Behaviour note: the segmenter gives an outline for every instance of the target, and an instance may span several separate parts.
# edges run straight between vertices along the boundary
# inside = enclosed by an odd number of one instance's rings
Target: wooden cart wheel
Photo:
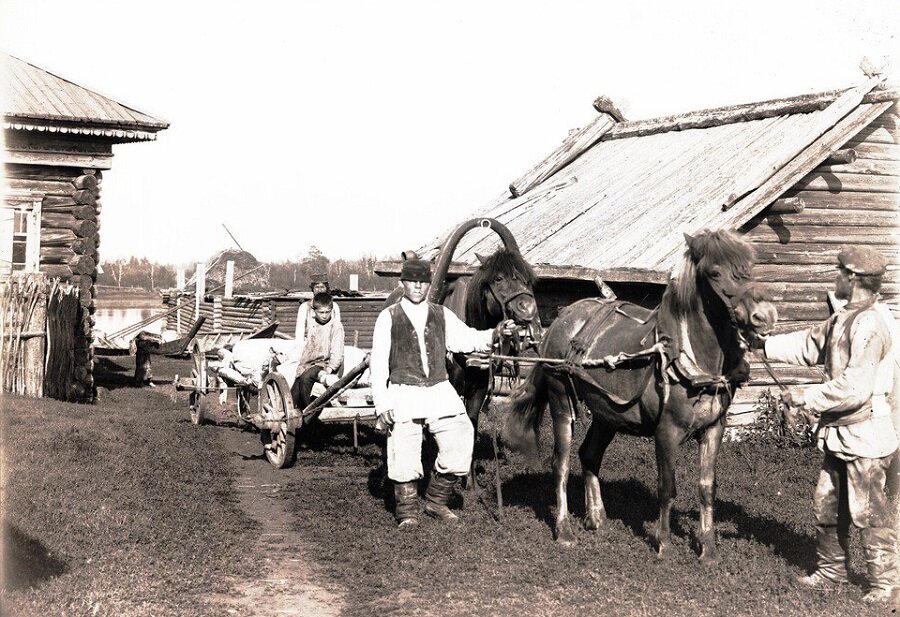
[[[273,466],[280,469],[291,466],[296,458],[295,443],[295,430],[299,429],[299,420],[296,429],[289,427],[287,417],[294,411],[290,387],[284,377],[280,373],[272,372],[266,376],[259,394],[259,414],[266,420],[280,420],[279,426],[277,430],[261,427],[261,439],[266,457]]]
[[[192,351],[192,363],[191,374],[193,382],[197,389],[191,392],[189,397],[191,420],[193,424],[198,425],[203,422],[203,411],[201,405],[202,398],[207,394],[209,385],[207,370],[207,360],[205,354],[200,345],[199,342],[195,342]]]
[[[241,387],[236,389],[238,420],[237,424],[239,428],[245,428],[250,424],[252,413],[250,398],[251,400],[251,395],[249,387]]]

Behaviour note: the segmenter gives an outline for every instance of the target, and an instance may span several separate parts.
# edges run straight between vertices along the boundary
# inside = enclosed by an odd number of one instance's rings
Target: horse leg
[[[599,472],[604,454],[616,434],[615,430],[594,419],[579,450],[580,458],[583,472],[585,496],[585,513],[584,528],[591,530],[596,530],[606,526],[607,518],[602,498],[599,480]]]
[[[714,523],[714,505],[716,489],[716,462],[724,431],[725,422],[723,418],[707,429],[700,438],[699,449],[699,473],[700,521],[699,540],[701,548],[700,561],[706,564],[715,564],[718,560]]]
[[[573,408],[567,392],[563,389],[559,391],[551,386],[549,401],[554,430],[554,452],[552,465],[556,496],[557,511],[554,523],[554,535],[557,542],[564,546],[572,546],[576,543],[576,539],[569,516],[567,498],[567,483],[569,472],[569,463],[573,430]]]
[[[659,517],[655,531],[658,555],[661,559],[671,548],[671,511],[676,495],[675,470],[675,452],[680,441],[679,432],[674,426],[665,426],[663,420],[657,428],[655,439],[655,446],[658,474],[658,487]]]

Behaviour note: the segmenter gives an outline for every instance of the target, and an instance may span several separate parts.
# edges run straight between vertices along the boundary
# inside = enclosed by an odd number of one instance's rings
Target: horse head
[[[487,257],[477,255],[480,265],[474,273],[470,282],[466,310],[467,323],[480,328],[491,327],[505,319],[513,319],[519,326],[531,326],[539,329],[539,321],[537,305],[533,291],[536,278],[531,268],[516,250],[502,249]]]
[[[670,296],[670,306],[676,314],[685,315],[702,308],[717,312],[711,299],[719,299],[720,312],[725,313],[731,325],[738,333],[741,341],[745,342],[744,335],[765,336],[771,332],[777,319],[777,311],[755,284],[752,273],[755,257],[752,245],[731,230],[704,230],[693,236],[685,235],[687,246],[681,267],[673,280],[674,292]]]

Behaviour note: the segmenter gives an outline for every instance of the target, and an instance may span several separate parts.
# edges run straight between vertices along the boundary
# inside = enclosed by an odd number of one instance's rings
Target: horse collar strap
[[[678,323],[680,351],[672,364],[676,373],[675,377],[682,376],[694,387],[716,387],[725,386],[729,383],[727,377],[723,375],[713,375],[701,368],[697,362],[691,343],[686,320],[680,319]]]

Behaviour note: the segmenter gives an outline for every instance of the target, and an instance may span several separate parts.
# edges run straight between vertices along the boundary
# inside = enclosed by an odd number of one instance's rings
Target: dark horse
[[[512,319],[520,326],[527,329],[528,336],[538,337],[540,330],[539,318],[533,290],[535,282],[535,274],[516,249],[503,248],[487,257],[478,256],[480,264],[470,279],[460,278],[450,284],[442,303],[453,311],[469,326],[481,330],[493,328],[506,319]],[[453,362],[448,364],[450,379],[457,391],[463,396],[467,412],[477,431],[479,413],[484,403],[488,390],[489,374],[485,368],[467,366],[464,354],[456,354]],[[509,349],[514,353],[520,349]]]
[[[752,246],[731,231],[704,231],[692,238],[685,235],[688,246],[681,265],[663,293],[661,304],[654,312],[625,302],[582,300],[564,309],[545,334],[540,355],[550,361],[538,365],[512,399],[504,431],[509,446],[533,450],[537,445],[537,432],[545,406],[549,402],[555,438],[553,469],[558,509],[554,530],[557,541],[568,546],[576,541],[568,516],[566,485],[577,400],[583,402],[593,418],[579,451],[584,476],[586,529],[599,529],[607,523],[598,476],[603,455],[617,432],[654,437],[658,472],[659,517],[655,534],[661,556],[670,545],[670,516],[675,494],[674,454],[678,446],[693,437],[699,444],[701,514],[699,536],[702,561],[713,562],[716,556],[713,510],[715,490],[715,463],[725,427],[725,415],[736,388],[747,379],[748,367],[743,358],[747,336],[766,335],[777,318],[774,306],[756,295],[751,276],[754,257]]]

